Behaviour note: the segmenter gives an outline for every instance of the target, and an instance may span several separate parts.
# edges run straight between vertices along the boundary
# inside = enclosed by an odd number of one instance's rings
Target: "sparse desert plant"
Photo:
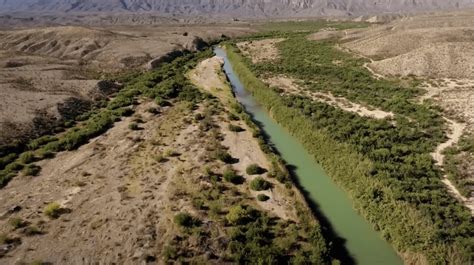
[[[8,221],[11,226],[15,229],[17,229],[25,227],[27,225],[27,221],[26,223],[22,218],[16,217],[14,218],[12,218]]]
[[[247,208],[246,208],[241,205],[237,205],[230,208],[229,211],[225,217],[227,222],[232,225],[240,225],[245,223],[249,220],[250,216]]]
[[[161,163],[166,162],[167,160],[165,156],[160,154],[159,154],[155,156],[154,159],[156,162]]]
[[[257,191],[268,190],[270,187],[271,189],[271,183],[265,180],[261,177],[258,177],[256,178],[250,182],[250,188],[253,190]]]
[[[241,119],[237,116],[237,115],[233,113],[229,113],[228,116],[229,120],[233,121],[237,121]]]
[[[246,169],[246,173],[250,175],[256,175],[263,174],[265,171],[266,170],[262,168],[256,164],[250,164]]]
[[[35,160],[35,156],[33,152],[29,151],[22,153],[19,158],[19,162],[24,164],[28,164],[34,162]]]
[[[36,176],[40,173],[41,169],[41,167],[37,165],[31,164],[29,164],[23,168],[23,174],[26,176]]]
[[[160,113],[159,109],[155,107],[151,107],[147,109],[147,113],[148,112],[152,114],[156,115]]]
[[[29,225],[31,226],[26,226],[22,232],[22,233],[27,236],[32,236],[39,235],[43,233],[38,227]]]
[[[264,194],[258,194],[257,196],[257,200],[260,201],[266,201],[270,198],[266,195]]]
[[[180,212],[182,213],[178,213],[174,218],[174,222],[180,226],[185,227],[191,227],[196,226],[199,224],[199,220],[188,213],[184,212]]]
[[[241,132],[245,130],[241,127],[236,125],[231,124],[230,123],[228,127],[230,131],[235,132]]]
[[[136,122],[133,122],[129,124],[128,127],[129,129],[134,130],[139,130],[140,128]]]
[[[51,202],[53,203],[49,203],[45,208],[44,211],[43,211],[45,215],[51,218],[57,218],[61,215],[62,211],[62,208],[59,203],[55,202]]]
[[[234,184],[241,184],[243,179],[243,178],[236,173],[236,171],[230,168],[228,168],[224,171],[223,176],[223,177],[225,181],[230,182]]]
[[[233,162],[234,160],[230,154],[226,151],[221,149],[217,150],[216,150],[215,154],[215,158],[220,160],[225,163],[229,164]]]

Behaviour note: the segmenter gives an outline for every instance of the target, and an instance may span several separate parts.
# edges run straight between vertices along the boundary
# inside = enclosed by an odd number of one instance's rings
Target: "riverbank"
[[[228,56],[236,73],[243,83],[252,93],[256,100],[264,106],[275,120],[282,125],[305,146],[305,148],[325,170],[353,199],[355,208],[371,223],[376,230],[380,230],[385,239],[391,242],[402,256],[406,263],[445,262],[456,264],[464,262],[469,259],[468,242],[469,234],[459,226],[451,228],[449,232],[453,238],[458,237],[456,241],[448,241],[439,237],[439,233],[445,233],[444,228],[446,224],[434,223],[428,215],[423,213],[412,204],[398,199],[399,195],[389,187],[387,181],[373,176],[375,163],[355,150],[352,145],[337,141],[323,128],[318,128],[315,123],[316,121],[303,114],[301,110],[290,102],[297,103],[298,98],[287,101],[274,91],[270,89],[250,71],[245,61],[233,46],[227,45]],[[452,220],[458,220],[470,227],[469,215],[462,215],[463,209],[456,206],[456,210],[461,212]],[[337,110],[337,115],[347,115]],[[456,205],[451,198],[450,205]],[[323,107],[333,112],[333,108]],[[427,246],[426,242],[435,242]],[[448,254],[453,252],[456,248],[455,255]],[[324,105],[313,105],[320,107]]]

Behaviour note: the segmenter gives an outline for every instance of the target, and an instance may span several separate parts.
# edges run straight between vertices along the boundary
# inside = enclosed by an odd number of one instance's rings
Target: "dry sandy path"
[[[387,112],[380,109],[372,108],[370,109],[364,106],[350,101],[345,98],[341,97],[336,97],[330,93],[316,92],[305,90],[296,84],[296,80],[283,76],[277,76],[269,78],[262,80],[269,85],[277,87],[284,90],[285,93],[297,95],[305,95],[311,98],[316,101],[322,102],[349,112],[355,113],[359,115],[359,116],[368,117],[379,119],[389,119],[394,117],[394,114],[391,112]]]
[[[446,142],[440,144],[431,155],[436,162],[438,166],[443,166],[444,162],[445,154],[444,156],[443,151],[452,146],[456,144],[460,139],[466,127],[466,124],[458,122],[448,118],[444,117],[449,126],[449,130],[447,135],[448,139]],[[471,214],[474,215],[474,199],[463,196],[451,181],[446,174],[443,177],[442,181],[446,186],[451,194],[457,199],[462,202],[467,207],[471,210]],[[446,88],[436,88],[428,84],[428,92],[420,98],[420,102],[422,102],[442,93]]]

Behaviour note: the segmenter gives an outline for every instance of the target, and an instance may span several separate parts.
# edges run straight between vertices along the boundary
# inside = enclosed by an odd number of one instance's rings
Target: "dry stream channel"
[[[404,264],[391,245],[387,242],[372,228],[370,224],[353,209],[353,205],[347,194],[339,188],[307,152],[302,145],[281,126],[272,119],[267,111],[258,104],[249,92],[245,90],[242,84],[235,74],[224,50],[215,47],[215,52],[217,56],[224,58],[224,71],[230,82],[235,95],[238,100],[266,134],[270,142],[277,150],[285,161],[294,168],[293,172],[307,198],[315,206],[320,219],[324,219],[333,231],[335,235],[345,241],[344,245],[354,263],[364,265],[395,265]]]

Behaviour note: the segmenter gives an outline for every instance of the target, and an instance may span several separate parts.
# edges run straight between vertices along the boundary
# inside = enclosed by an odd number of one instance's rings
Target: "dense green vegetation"
[[[234,70],[245,86],[266,109],[271,110],[273,118],[288,129],[291,134],[297,137],[334,180],[347,190],[354,200],[355,206],[376,229],[401,252],[410,254],[405,258],[414,258],[419,252],[432,264],[462,264],[472,260],[474,227],[470,213],[449,195],[440,180],[441,175],[429,153],[444,139],[443,122],[436,110],[428,105],[418,105],[412,100],[419,92],[416,88],[401,86],[398,82],[374,79],[366,69],[361,67],[364,62],[334,48],[334,41],[318,42],[307,41],[301,34],[294,34],[291,38],[279,44],[282,58],[279,63],[252,65],[249,60],[240,56],[239,51],[231,45],[227,45],[228,57],[233,63]],[[269,74],[285,74],[302,80],[308,89],[328,91],[354,101],[378,107],[396,113],[395,122],[365,118],[352,114],[322,103],[318,103],[302,96],[282,97],[259,80],[256,76]]]
[[[211,50],[198,53],[190,53],[176,59],[172,62],[165,64],[158,69],[153,71],[124,76],[118,79],[126,85],[102,108],[98,108],[77,117],[76,125],[64,132],[55,136],[45,136],[31,141],[27,144],[4,146],[0,147],[0,187],[5,186],[22,168],[39,159],[48,158],[58,152],[76,149],[93,138],[105,132],[123,117],[133,115],[133,105],[137,103],[138,97],[145,97],[152,98],[162,106],[170,104],[169,100],[184,100],[196,103],[206,97],[185,78],[185,73],[195,65],[198,61],[211,55]],[[36,166],[27,166],[25,174],[32,175],[39,173]],[[139,129],[135,122],[131,124],[130,129]]]

